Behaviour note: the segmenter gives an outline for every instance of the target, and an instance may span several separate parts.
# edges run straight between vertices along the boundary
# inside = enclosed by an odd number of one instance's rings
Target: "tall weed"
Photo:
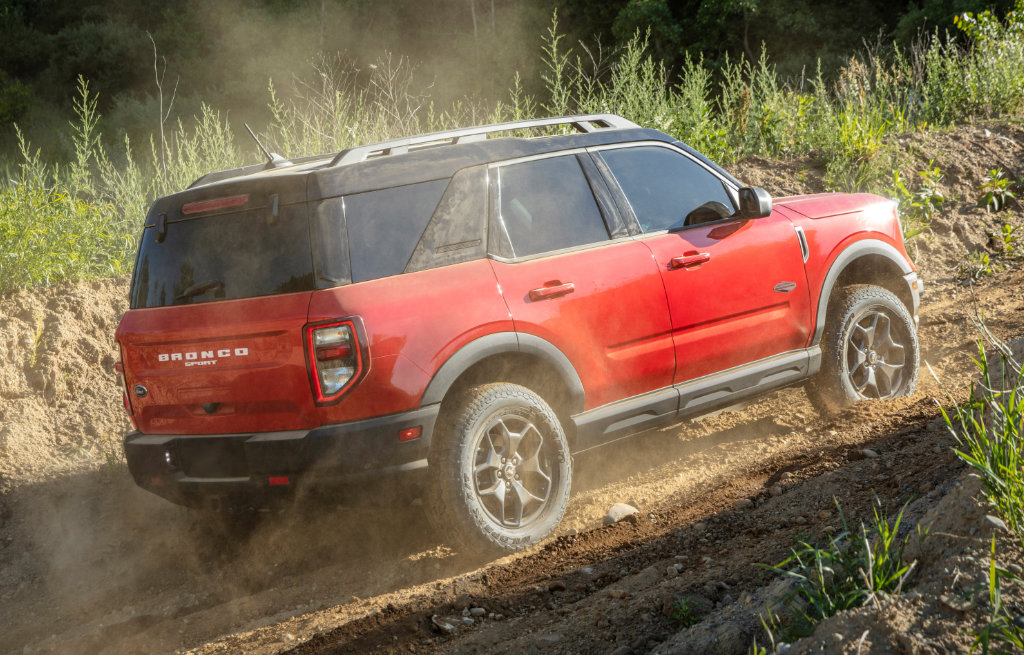
[[[970,466],[983,484],[987,501],[999,514],[1024,547],[1024,376],[1021,369],[1021,363],[1014,360],[1007,351],[1000,350],[998,360],[993,364],[986,352],[983,343],[979,343],[979,355],[976,362],[981,372],[981,380],[972,389],[970,400],[964,404],[955,406],[951,413],[943,409],[944,420],[961,445],[956,454]]]

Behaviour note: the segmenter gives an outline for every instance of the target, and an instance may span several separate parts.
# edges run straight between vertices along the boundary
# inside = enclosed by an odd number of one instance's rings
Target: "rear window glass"
[[[520,257],[608,240],[609,233],[588,182],[575,156],[569,155],[504,166],[500,168],[500,214],[516,257]]]
[[[344,202],[353,283],[399,274],[403,272],[450,180],[444,179],[346,196]]]
[[[168,222],[165,240],[156,242],[156,227],[146,227],[143,233],[134,279],[131,302],[133,308],[157,307],[313,290],[314,282],[306,204],[281,207],[278,217],[272,218],[266,208],[251,211]]]

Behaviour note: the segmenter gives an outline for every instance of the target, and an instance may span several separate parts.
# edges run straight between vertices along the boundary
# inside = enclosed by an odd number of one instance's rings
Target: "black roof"
[[[314,200],[451,177],[458,170],[472,166],[570,149],[637,141],[660,141],[679,145],[735,182],[734,178],[700,154],[665,133],[652,129],[639,127],[628,121],[612,115],[595,115],[501,124],[423,136],[294,160],[284,167],[264,163],[211,173],[197,180],[189,188],[191,196],[211,197],[227,193],[233,193],[274,181],[273,187],[289,189],[288,200],[299,201],[300,188],[305,185],[305,200]],[[579,127],[582,121],[584,133],[528,138],[485,138],[486,133],[543,125],[568,124]],[[603,129],[592,129],[591,122],[612,125]],[[477,136],[465,143],[465,136],[451,137],[455,134]],[[406,149],[409,143],[422,145],[415,149]],[[435,143],[447,138],[449,142]]]

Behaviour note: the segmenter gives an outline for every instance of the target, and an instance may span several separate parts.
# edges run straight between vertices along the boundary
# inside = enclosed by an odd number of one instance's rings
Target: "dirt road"
[[[569,645],[572,652],[606,652],[621,644],[648,651],[675,633],[673,622],[660,610],[669,596],[723,582],[733,599],[762,585],[765,573],[756,563],[781,561],[798,535],[815,535],[838,524],[835,497],[851,522],[869,515],[876,495],[888,509],[918,498],[938,498],[961,471],[932,397],[963,389],[974,372],[968,356],[978,335],[964,312],[984,312],[989,329],[1004,339],[1024,334],[1024,271],[1018,268],[971,288],[932,285],[920,320],[925,359],[942,379],[942,388],[925,373],[918,394],[910,399],[861,405],[834,419],[817,417],[800,389],[782,390],[744,409],[653,433],[579,458],[575,494],[558,538],[538,549],[493,563],[474,562],[438,543],[418,507],[392,508],[318,506],[264,518],[250,538],[239,543],[198,532],[188,513],[134,488],[123,470],[103,468],[21,486],[8,498],[12,515],[5,527],[4,648],[12,652],[167,652],[195,647],[201,652],[324,652],[481,650],[500,642],[512,649]],[[631,502],[640,508],[639,521],[600,527],[603,514],[613,502]],[[471,605],[487,612],[448,636],[430,618],[457,617]],[[668,565],[683,564],[670,590],[659,586]],[[609,588],[618,583],[634,602],[608,597]],[[754,499],[751,509],[735,510],[735,500]],[[864,447],[881,454],[877,459],[861,456]],[[22,572],[21,581],[7,582],[12,571]]]

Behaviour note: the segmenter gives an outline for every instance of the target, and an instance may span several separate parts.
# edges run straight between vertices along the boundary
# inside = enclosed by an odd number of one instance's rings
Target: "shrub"
[[[1010,189],[1014,182],[1006,177],[1002,169],[992,169],[987,172],[979,189],[982,193],[978,201],[979,206],[983,207],[990,212],[997,212],[1005,208],[1009,201],[1016,199],[1016,194]]]
[[[467,98],[442,108],[413,90],[414,68],[409,61],[386,55],[364,72],[342,59],[322,59],[308,79],[297,79],[296,92],[285,99],[270,81],[268,91],[271,121],[260,134],[272,148],[287,156],[314,154],[424,131],[549,114],[616,112],[642,125],[663,130],[723,163],[747,156],[786,157],[811,154],[823,163],[827,188],[895,193],[904,206],[908,239],[922,229],[943,201],[934,190],[939,171],[930,166],[916,189],[892,176],[896,154],[891,144],[893,135],[903,131],[1016,112],[1024,103],[1024,0],[1003,21],[988,12],[964,15],[956,22],[968,45],[937,34],[908,51],[868,52],[850,57],[834,84],[825,81],[820,69],[807,79],[783,81],[763,50],[758,60],[726,59],[721,69],[708,68],[702,60],[687,60],[673,85],[663,65],[650,54],[648,37],[638,32],[620,51],[606,58],[599,48],[580,56],[566,47],[554,16],[542,51],[544,96],[540,99],[526,93],[517,75],[505,102],[487,103]],[[202,104],[196,117],[172,121],[141,157],[127,140],[115,155],[101,145],[95,95],[80,77],[72,135],[73,155],[67,164],[51,165],[22,139],[20,157],[0,186],[0,294],[20,286],[50,283],[69,278],[120,274],[129,271],[142,216],[156,197],[181,190],[206,172],[242,165],[259,157],[253,144],[236,145],[230,124],[216,109]],[[1015,197],[1011,182],[992,172],[983,191],[984,205],[996,210]],[[992,270],[987,264],[971,271]]]

